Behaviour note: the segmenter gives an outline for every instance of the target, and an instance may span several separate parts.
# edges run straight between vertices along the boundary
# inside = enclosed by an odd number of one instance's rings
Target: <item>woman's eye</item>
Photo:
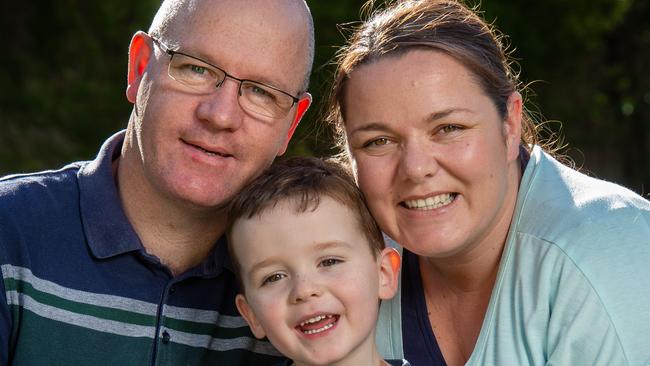
[[[445,134],[448,134],[462,129],[460,126],[456,125],[444,125],[446,126],[442,126],[439,131]]]
[[[328,258],[321,261],[320,264],[323,267],[329,267],[343,262],[342,260],[334,258]]]
[[[265,278],[262,284],[263,286],[267,284],[276,282],[280,280],[285,277],[286,277],[286,275],[281,273],[275,273]]]
[[[378,139],[371,140],[364,144],[364,147],[375,147],[384,146],[390,143],[390,141],[386,138],[376,138]]]

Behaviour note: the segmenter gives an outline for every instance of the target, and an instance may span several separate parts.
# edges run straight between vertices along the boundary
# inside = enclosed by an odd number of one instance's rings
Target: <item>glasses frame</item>
[[[168,55],[170,56],[170,62],[175,54],[178,54],[199,61],[212,67],[218,70],[224,74],[223,79],[216,83],[214,87],[219,88],[225,81],[227,77],[238,82],[238,94],[241,98],[242,94],[241,88],[243,83],[247,82],[263,86],[272,89],[285,95],[292,99],[292,103],[286,110],[285,115],[276,118],[283,118],[300,100],[298,97],[271,85],[250,79],[242,79],[231,75],[221,68],[213,64],[198,57],[187,54],[186,53],[173,50],[164,44],[155,37],[148,35],[158,47]],[[168,67],[168,76],[177,81],[174,77],[172,77]],[[253,113],[259,114],[259,112],[255,112]],[[266,117],[272,117],[271,115]]]

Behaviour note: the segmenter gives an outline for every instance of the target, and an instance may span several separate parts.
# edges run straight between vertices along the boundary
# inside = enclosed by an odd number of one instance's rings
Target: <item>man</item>
[[[95,161],[74,163],[56,171],[7,177],[0,181],[0,263],[4,282],[0,294],[0,365],[195,365],[259,365],[277,362],[279,354],[268,342],[255,340],[234,306],[237,290],[222,236],[226,222],[226,206],[236,193],[284,151],[298,123],[312,101],[306,89],[313,58],[313,24],[307,7],[303,0],[165,0],[147,33],[136,32],[130,44],[127,99],[135,105],[126,130],[108,138]]]

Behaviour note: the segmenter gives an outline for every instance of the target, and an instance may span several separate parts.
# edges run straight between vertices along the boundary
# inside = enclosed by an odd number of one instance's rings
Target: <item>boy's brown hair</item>
[[[340,164],[335,162],[312,157],[295,157],[277,161],[259,177],[241,191],[231,203],[229,210],[229,222],[227,230],[229,252],[236,276],[240,279],[240,273],[241,269],[232,247],[232,227],[236,221],[243,218],[248,219],[274,208],[280,202],[292,202],[297,213],[317,210],[321,197],[325,196],[333,199],[348,208],[354,213],[358,220],[359,227],[367,239],[371,250],[375,256],[379,254],[385,246],[382,233],[367,207],[363,195],[357,186],[354,178],[350,171]]]

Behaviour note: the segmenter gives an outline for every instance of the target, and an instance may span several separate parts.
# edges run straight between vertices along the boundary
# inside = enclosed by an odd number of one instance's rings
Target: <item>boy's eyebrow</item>
[[[333,248],[343,247],[344,248],[351,248],[354,246],[352,244],[345,241],[333,241],[323,242],[316,244],[312,251],[321,251]],[[253,275],[258,271],[273,264],[281,262],[281,259],[277,257],[271,257],[263,260],[252,265],[249,271],[248,270],[249,275]]]
[[[331,241],[319,243],[315,246],[314,250],[317,251],[325,250],[327,249],[339,247],[346,247],[351,248],[352,244],[345,241],[338,241],[334,240],[336,241]]]
[[[270,257],[272,258],[268,258],[256,263],[252,266],[248,272],[251,276],[252,275],[256,272],[262,269],[280,261],[277,257]]]

